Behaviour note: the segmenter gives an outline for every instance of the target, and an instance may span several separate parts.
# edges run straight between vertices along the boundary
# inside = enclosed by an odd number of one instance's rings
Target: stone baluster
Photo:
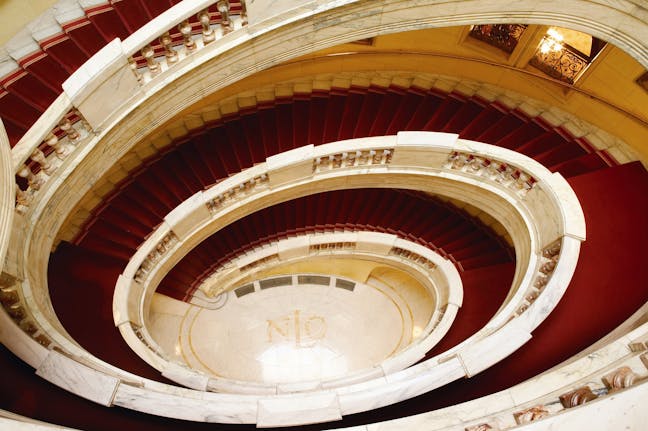
[[[337,168],[341,167],[342,163],[342,154],[335,154],[333,157],[332,164],[332,168]]]
[[[158,38],[160,42],[164,48],[165,52],[165,57],[168,65],[175,64],[178,60],[178,54],[173,48],[172,43],[172,39],[168,31]]]
[[[570,408],[578,406],[593,400],[597,398],[597,395],[593,393],[591,389],[587,386],[584,386],[564,394],[559,397],[562,404],[565,408]]]
[[[68,139],[71,143],[75,143],[79,140],[80,136],[79,132],[74,128],[71,122],[68,118],[63,118],[59,124],[60,129],[65,132]]]
[[[29,186],[34,190],[39,190],[44,183],[44,178],[34,175],[30,168],[28,166],[24,166],[18,173],[18,176],[25,178],[28,182]]]
[[[142,81],[142,75],[139,73],[137,63],[135,59],[132,56],[128,58],[128,61],[129,67],[135,76],[137,80],[141,85]]]
[[[539,405],[532,407],[513,414],[515,420],[518,425],[526,424],[545,417],[549,416],[549,411],[542,405]]]
[[[617,391],[621,389],[627,388],[631,386],[639,380],[639,376],[634,372],[627,366],[623,366],[604,376],[602,379],[603,382],[608,389],[609,393]]]
[[[545,275],[538,275],[535,280],[533,285],[535,288],[540,290],[545,287],[548,282],[549,278]]]
[[[468,158],[465,154],[455,153],[451,158],[451,168],[454,169],[458,170],[463,168],[467,162]]]
[[[89,134],[92,129],[92,128],[88,121],[85,118],[78,109],[76,109],[72,112],[79,118],[78,124],[80,124],[83,130]]]
[[[30,157],[32,160],[39,164],[42,171],[48,176],[52,174],[54,170],[54,168],[45,155],[38,147],[32,153]]]
[[[391,161],[393,153],[393,151],[389,149],[385,149],[384,151],[383,149],[383,158],[384,156],[383,163],[385,164],[389,164]]]
[[[358,164],[359,165],[364,165],[368,164],[369,158],[369,152],[365,151],[359,151],[357,152],[358,158],[357,156]]]
[[[261,184],[266,183],[269,179],[269,178],[267,173],[263,173],[263,174],[256,178],[255,179],[257,180],[257,184]]]
[[[30,206],[32,200],[32,196],[29,192],[21,190],[20,187],[16,186],[16,209],[19,213],[24,214]]]
[[[497,429],[487,423],[482,423],[476,425],[470,426],[465,428],[465,431],[496,431]]]
[[[246,0],[241,0],[241,10],[240,14],[242,25],[247,25],[248,21],[247,8],[246,4]]]
[[[54,133],[50,133],[45,139],[45,143],[49,146],[53,148],[55,153],[57,157],[61,160],[65,159],[70,152],[69,147],[61,143],[58,138]]]
[[[215,40],[215,34],[214,30],[210,27],[210,17],[209,13],[207,9],[201,11],[197,16],[202,27],[202,39],[205,46]]]
[[[474,157],[470,160],[469,165],[469,171],[473,173],[478,173],[483,167],[483,159],[479,157]]]
[[[375,150],[370,150],[369,152],[369,156],[370,164],[379,164],[381,163],[382,153]]]
[[[192,28],[190,22],[186,20],[178,25],[178,29],[182,35],[184,41],[184,45],[188,54],[196,49],[196,44],[192,37]]]
[[[561,241],[557,241],[543,249],[542,253],[543,257],[547,258],[551,258],[555,256],[560,253],[561,247]]]
[[[229,0],[219,0],[216,5],[218,10],[221,15],[221,26],[224,35],[232,31],[232,26],[230,16],[229,17],[230,5]]]
[[[551,273],[552,273],[556,266],[559,258],[559,255],[554,255],[549,261],[545,263],[540,267],[539,271],[547,275]]]
[[[141,50],[141,52],[147,63],[147,66],[150,72],[151,76],[157,75],[160,71],[160,66],[155,60],[155,55],[154,48],[149,44],[144,46]]]
[[[346,159],[346,166],[354,166],[356,161],[356,153],[354,152],[350,152],[352,153],[345,153],[347,154]]]
[[[506,163],[500,162],[499,165],[498,171],[498,175],[495,179],[496,182],[506,185],[507,184],[511,181],[510,173],[510,168]]]
[[[539,294],[537,291],[531,291],[530,293],[526,295],[525,300],[531,304],[532,303],[538,298]]]

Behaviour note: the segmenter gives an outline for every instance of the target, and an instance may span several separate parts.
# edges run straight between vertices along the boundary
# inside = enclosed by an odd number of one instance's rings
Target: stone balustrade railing
[[[304,233],[260,246],[234,259],[204,282],[201,291],[216,292],[217,297],[233,292],[237,298],[254,292],[257,284],[266,282],[247,282],[239,288],[242,279],[255,279],[254,274],[259,269],[263,269],[263,265],[257,266],[250,264],[258,262],[267,262],[268,256],[277,256],[271,262],[278,265],[293,264],[319,256],[334,254],[339,257],[364,256],[414,274],[419,273],[418,280],[425,280],[425,286],[434,299],[435,306],[421,331],[413,342],[395,355],[368,369],[348,373],[343,376],[327,380],[304,382],[297,384],[265,384],[261,382],[242,382],[221,378],[210,377],[206,382],[207,390],[231,393],[263,394],[310,391],[314,388],[335,388],[390,374],[398,370],[403,369],[422,359],[425,355],[448,331],[462,301],[463,296],[461,279],[453,264],[436,253],[419,245],[392,235],[374,232],[354,232],[336,231],[323,233]],[[134,350],[139,353],[145,348],[160,353],[159,345],[133,345],[134,337],[128,333],[128,325],[120,325],[119,329]],[[300,283],[298,275],[276,279],[281,283]],[[126,280],[122,278],[117,289],[128,288]],[[169,377],[179,378],[178,383],[186,382],[181,373]],[[164,373],[169,367],[168,363],[160,370]],[[191,303],[201,306],[202,299]],[[147,339],[154,340],[155,336],[148,334]],[[149,355],[143,353],[142,358],[146,360]],[[188,364],[178,364],[184,368]],[[422,316],[416,316],[419,322]]]
[[[155,77],[175,64],[232,31],[240,28],[247,23],[246,2],[242,0],[240,9],[233,14],[228,0],[203,0],[181,2],[163,13],[134,33],[122,42],[117,39],[99,52],[63,83],[63,92],[12,150],[13,169],[18,181],[16,189],[15,206],[18,213],[27,212],[36,194],[69,156],[93,137],[99,129],[96,119],[91,116],[90,121],[86,120],[80,110],[88,97],[88,88],[98,92],[108,82],[120,81],[119,70],[123,68],[125,58],[140,88],[150,82]],[[183,39],[181,47],[171,38],[169,28],[176,26]],[[200,28],[195,30],[187,18],[197,15]],[[208,7],[215,3],[219,14],[209,13]],[[143,59],[138,64],[137,58]],[[121,102],[113,100],[113,104]]]
[[[445,431],[484,431],[489,430],[502,431],[508,429],[549,429],[555,421],[564,421],[564,413],[574,413],[576,423],[585,424],[592,420],[590,411],[575,409],[589,402],[605,401],[609,403],[608,395],[628,394],[622,405],[614,408],[627,408],[627,403],[646,395],[631,395],[648,393],[648,347],[645,342],[648,329],[648,323],[644,322],[639,327],[608,345],[588,354],[583,354],[571,363],[563,365],[504,391],[457,406],[450,407],[419,415],[380,423],[386,429],[414,429],[424,426]],[[608,427],[619,425],[610,423]]]
[[[186,419],[239,422],[259,420],[261,425],[272,425],[272,416],[280,416],[281,406],[274,401],[254,399],[229,398],[225,397],[195,395],[191,390],[170,390],[163,385],[155,385],[145,382],[140,386],[117,379],[109,379],[102,373],[54,351],[48,352],[37,347],[34,340],[21,338],[3,325],[3,339],[13,351],[22,349],[36,352],[32,360],[42,376],[55,383],[77,394],[107,405],[114,404],[158,414],[162,413],[156,403],[163,398],[171,401],[175,411],[165,413]],[[72,96],[57,102],[66,108],[40,122],[41,127],[36,128],[30,139],[24,140],[13,150],[14,174],[22,170],[23,164],[54,128],[57,123],[67,114],[72,107],[79,109],[89,125],[91,131],[96,133],[116,119],[123,117],[123,112],[111,115],[88,115],[93,113],[88,107],[96,103],[104,94],[94,94],[95,98],[79,100],[79,92],[73,92]],[[320,398],[312,404],[316,409],[320,407],[324,410],[321,414],[312,415],[304,414],[300,419],[307,421],[338,418],[342,414],[358,411],[359,404],[354,401],[364,397],[358,393],[351,396],[347,393],[340,392],[338,397]],[[528,323],[534,325],[538,313],[535,312],[547,291],[554,285],[564,284],[571,274],[560,265],[563,261],[574,260],[574,244],[569,240],[567,244],[563,241],[560,257],[552,276],[545,287],[542,295],[533,302],[526,311],[510,322],[519,322],[531,315]],[[610,27],[600,30],[595,24],[584,24],[584,29],[591,29],[599,34],[604,34],[632,53],[645,65],[647,61],[645,46],[645,39],[640,33],[634,34]],[[461,364],[451,359],[438,365],[446,364],[445,368],[437,370],[430,377],[436,378],[435,384],[441,384],[451,378],[470,374],[460,371]],[[119,94],[105,107],[108,112],[113,113],[131,100],[124,100],[123,94]],[[77,373],[82,372],[85,377],[80,385],[70,385],[71,379],[65,379],[67,372]],[[577,11],[567,5],[560,18],[555,18],[557,24],[568,23],[569,14],[577,15]],[[100,88],[106,75],[94,73],[90,76],[100,76],[100,81],[93,89]],[[407,395],[413,395],[430,388],[426,386],[411,390]],[[445,19],[443,12],[435,14],[425,14],[440,20]],[[328,408],[335,402],[339,406],[338,410]],[[536,190],[532,190],[527,194],[527,198],[531,197]],[[403,389],[402,385],[396,384],[394,390]],[[523,277],[526,282],[530,282],[531,275]],[[393,401],[393,397],[387,397],[386,403]],[[467,21],[474,20],[467,12]],[[75,90],[81,89],[89,81],[85,82]],[[27,182],[31,177],[26,171]],[[534,176],[542,185],[542,179]],[[544,244],[550,244],[552,240],[548,239]],[[69,130],[74,138],[76,132]],[[385,18],[384,23],[388,23],[390,18]],[[537,17],[529,12],[536,19],[547,19]],[[28,243],[34,238],[28,236]],[[359,21],[358,25],[359,29],[363,23]],[[528,16],[521,13],[520,18]],[[37,152],[36,158],[42,160]],[[438,381],[440,375],[446,376]],[[136,83],[137,77],[131,76]],[[128,87],[128,91],[137,87]],[[52,147],[56,151],[56,142]],[[537,255],[535,261],[537,264],[539,259]],[[27,358],[28,354],[19,356]],[[617,9],[611,12],[618,14]],[[385,14],[390,11],[386,7]],[[42,127],[47,123],[50,127]],[[37,171],[41,168],[36,168],[32,172]],[[38,272],[40,267],[33,269]],[[287,397],[284,401],[291,402]],[[405,19],[399,17],[399,22]],[[41,135],[35,140],[35,135]],[[60,153],[66,153],[64,148]],[[49,251],[49,246],[43,248]],[[45,358],[42,362],[36,360]],[[99,69],[104,70],[103,64]],[[457,21],[458,25],[464,21]],[[145,42],[138,49],[144,47]],[[31,180],[38,182],[37,178]],[[433,5],[432,7],[444,7]],[[473,7],[467,4],[467,8]],[[438,374],[447,371],[445,374]]]
[[[206,45],[184,60],[180,60],[143,85],[132,72],[127,59],[149,43],[191,15],[205,9],[207,2],[181,2],[175,12],[163,14],[122,43],[117,40],[110,43],[72,76],[64,85],[64,97],[56,102],[65,109],[52,109],[57,115],[45,115],[13,151],[14,174],[21,170],[24,162],[70,109],[78,111],[89,128],[87,143],[80,143],[67,157],[74,157],[74,161],[64,162],[33,197],[40,196],[29,205],[26,215],[33,227],[26,228],[25,241],[31,244],[35,233],[43,240],[42,231],[57,232],[71,209],[113,164],[105,161],[118,159],[135,146],[140,139],[192,103],[240,79],[284,61],[325,47],[394,30],[387,25],[375,27],[366,21],[371,19],[356,13],[364,7],[349,0],[341,10],[342,3],[299,3],[294,9],[265,10],[253,19],[250,9],[250,25],[243,31],[235,31]],[[58,343],[70,340],[53,312],[48,296],[43,272],[39,269],[44,261],[39,250],[50,250],[51,244],[38,244],[32,257],[21,256],[20,267],[32,267],[32,279],[22,287],[28,291],[25,297],[37,320],[46,320],[59,331],[51,337]],[[388,2],[381,10],[383,23],[413,23],[415,28],[426,28],[444,23],[443,14],[449,12],[445,6],[433,3],[420,5],[405,16],[400,13],[403,1]],[[62,196],[61,185],[72,186],[76,193]],[[350,33],[343,23],[350,20],[354,22],[354,31]],[[618,38],[617,32],[610,32],[610,39]],[[28,202],[30,196],[20,196],[22,202]],[[35,266],[26,262],[33,258],[38,262]],[[310,38],[295,37],[296,34],[308,34]],[[420,21],[421,12],[430,19]],[[205,91],[192,91],[197,85]],[[318,25],[310,19],[316,16]],[[435,10],[440,13],[426,13]]]
[[[280,261],[279,246],[280,240],[273,238],[268,239],[251,249],[246,249],[238,251],[229,259],[210,268],[196,284],[203,293],[212,297],[220,295],[227,287],[237,283],[240,279],[253,277],[256,272]],[[345,226],[328,228],[324,227],[313,226],[305,229],[301,234],[288,235],[289,239],[304,236],[308,239],[308,251],[302,243],[300,254],[310,256],[326,254],[351,254],[359,252],[357,231],[361,231],[364,226],[355,226],[354,230],[341,235],[349,228]],[[426,257],[431,251],[429,247],[415,248],[420,252],[414,251],[408,241],[408,246],[403,248],[395,246],[388,248],[388,256],[396,259],[405,261],[428,273],[428,277],[434,278],[433,271],[439,267],[435,259],[430,259]],[[401,241],[396,236],[382,233],[368,231],[359,237],[375,238],[385,238],[385,244],[392,244],[396,241]],[[433,292],[437,300],[444,301],[448,299],[444,296],[439,296],[437,292]],[[444,266],[450,262],[445,256]]]
[[[340,409],[333,412],[324,408],[316,413],[291,410],[292,414],[300,416],[299,423],[323,420],[401,401],[461,377],[472,376],[511,353],[531,337],[530,333],[550,312],[564,291],[577,261],[579,243],[584,237],[583,215],[573,193],[558,174],[552,174],[532,160],[507,150],[473,142],[457,140],[456,135],[404,131],[397,136],[344,141],[316,147],[308,146],[280,154],[193,196],[171,212],[133,257],[119,280],[114,301],[115,322],[129,344],[146,360],[163,370],[164,375],[195,389],[239,390],[252,396],[256,388],[216,384],[204,375],[175,364],[170,365],[144,344],[152,344],[152,337],[146,334],[146,316],[154,288],[164,275],[188,250],[225,225],[243,216],[262,201],[264,206],[309,193],[318,188],[374,187],[389,180],[390,186],[411,188],[459,197],[500,219],[510,233],[516,248],[518,268],[509,296],[495,317],[481,330],[451,350],[405,369],[397,365],[383,376],[369,375],[366,381],[341,381],[331,390],[319,384],[300,394],[310,401],[330,403],[332,395]],[[356,151],[390,155],[389,163],[315,169],[324,160],[335,161],[337,155]],[[457,168],[447,162],[459,153],[507,166],[508,178],[500,175],[485,179],[481,170]],[[178,241],[155,265],[140,285],[134,278],[142,263],[171,231]],[[241,190],[240,185],[265,176],[264,187],[250,187],[229,204],[214,208],[213,199],[229,190]],[[282,409],[288,408],[290,397],[271,398],[264,388],[257,396],[267,397],[258,406],[277,404]],[[553,273],[533,298],[529,294],[539,272]],[[136,324],[147,343],[130,332],[132,323]],[[533,185],[525,190],[516,180],[521,177],[532,179],[524,182]],[[259,423],[268,425],[269,417],[262,417]],[[555,244],[559,240],[561,244],[560,254]]]

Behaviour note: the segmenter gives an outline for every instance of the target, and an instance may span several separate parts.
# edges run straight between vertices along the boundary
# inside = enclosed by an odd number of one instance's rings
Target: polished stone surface
[[[153,303],[152,332],[159,343],[168,353],[191,368],[213,376],[235,380],[271,383],[290,383],[326,380],[376,366],[386,359],[393,356],[425,334],[415,318],[403,286],[396,286],[373,279],[368,280],[368,284],[357,283],[349,290],[349,284],[335,277],[322,276],[298,281],[298,276],[287,276],[285,285],[272,286],[272,279],[263,280],[245,288],[229,292],[227,301],[223,307],[213,310],[185,304],[180,307],[173,304],[177,301],[159,298]],[[433,311],[433,301],[427,301],[429,318]]]

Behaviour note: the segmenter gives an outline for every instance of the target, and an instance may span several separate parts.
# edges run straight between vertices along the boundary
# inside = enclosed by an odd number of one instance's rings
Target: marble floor
[[[407,303],[397,291],[385,285],[369,285],[357,283],[352,291],[330,285],[302,284],[284,285],[263,289],[255,282],[255,290],[240,297],[229,291],[227,303],[217,311],[189,305],[181,321],[174,349],[189,366],[219,377],[237,380],[271,383],[289,383],[333,378],[370,367],[395,354],[412,342],[421,329],[415,324]]]

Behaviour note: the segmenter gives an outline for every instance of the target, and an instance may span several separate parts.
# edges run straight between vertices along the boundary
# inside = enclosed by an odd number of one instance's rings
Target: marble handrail
[[[630,39],[628,43],[637,45],[636,44],[636,41],[641,40],[641,37],[635,35],[635,37]],[[606,33],[610,31],[609,28],[604,29],[606,30],[602,30],[600,31],[605,31]],[[645,61],[645,54],[642,58],[644,59],[644,63]],[[636,52],[637,51],[636,49],[632,52]],[[642,52],[646,52],[644,49]],[[644,55],[642,54],[637,54],[640,55]],[[648,40],[646,39],[644,38],[644,40]],[[636,46],[640,46],[642,45],[638,45]],[[563,19],[565,18],[560,18]]]
[[[161,42],[168,52],[161,66],[164,70],[229,32],[239,28],[246,23],[245,0],[241,1],[242,9],[240,17],[229,17],[229,2],[225,0],[209,0],[191,1],[185,0],[175,5],[152,20],[123,41],[115,40],[99,51],[68,78],[63,84],[63,92],[19,141],[12,151],[13,172],[27,181],[27,189],[21,189],[19,185],[16,190],[16,208],[19,213],[27,212],[38,191],[49,179],[55,171],[80,143],[84,143],[101,129],[102,121],[91,114],[87,120],[81,112],[86,110],[88,98],[92,99],[108,82],[123,81],[119,71],[130,68],[134,72],[139,87],[150,80],[162,70],[154,57],[155,53],[150,44],[151,40],[168,35],[168,29],[180,23],[179,28],[185,39],[185,49],[177,52],[171,45],[170,37]],[[226,26],[219,30],[212,29],[207,8],[215,3],[217,4]],[[185,20],[197,13],[203,29],[202,38],[194,41],[191,25]],[[147,71],[141,72],[132,57],[139,49],[148,62]],[[107,104],[117,108],[122,102],[114,99]],[[102,94],[102,103],[106,103],[107,94]]]
[[[298,235],[272,243],[233,260],[235,276],[229,275],[208,280],[206,284],[222,286],[215,294],[225,293],[223,289],[233,289],[242,277],[251,275],[251,271],[239,271],[239,268],[249,267],[251,262],[265,259],[269,253],[285,257],[276,263],[291,264],[320,254],[320,250],[312,252],[312,247],[316,245],[333,245],[343,242],[353,247],[347,250],[337,250],[338,254],[369,257],[373,260],[419,274],[427,281],[421,281],[434,299],[435,305],[434,310],[418,338],[395,356],[389,358],[367,370],[362,370],[329,380],[306,382],[291,386],[290,392],[300,392],[296,387],[312,388],[316,387],[331,388],[388,374],[407,367],[420,360],[449,330],[463,299],[462,283],[459,274],[453,264],[428,248],[389,234],[361,231],[357,232],[339,232]],[[202,373],[187,370],[186,363],[177,368],[168,358],[149,332],[145,321],[139,322],[125,321],[122,314],[129,313],[128,309],[116,308],[118,327],[125,340],[140,357],[162,372],[167,377],[181,384],[195,384],[195,379],[187,380],[188,374],[196,377]],[[237,393],[279,393],[286,390],[286,385],[240,382],[229,379],[211,377],[206,386],[217,388],[220,392]],[[115,290],[115,301],[121,300],[134,287],[131,281],[121,276]],[[158,356],[151,362],[151,352]],[[127,298],[128,303],[133,304],[132,298]],[[166,372],[170,368],[175,369],[173,373]],[[392,253],[396,248],[400,253]],[[210,287],[202,287],[208,292]],[[226,283],[221,278],[227,279]]]
[[[121,66],[126,68],[128,63],[127,59],[136,51],[146,46],[147,41],[151,41],[151,31],[157,37],[163,34],[170,26],[178,23],[198,10],[203,10],[210,2],[202,0],[198,2],[183,1],[163,14],[161,19],[154,21],[129,37],[129,41],[125,42]],[[629,27],[642,30],[641,19],[632,17],[632,25],[603,26],[596,22],[581,22],[582,29],[612,42],[632,53],[641,62],[648,62],[645,51],[641,49],[644,45],[642,35],[634,31],[628,31]],[[278,16],[272,16],[273,8],[260,9],[260,16],[255,19],[253,32],[258,35],[274,29],[283,24],[292,24],[297,20],[309,17],[340,5],[340,2],[311,2],[298,2],[292,10],[286,10]],[[95,92],[106,77],[104,73],[99,73],[100,77],[95,76],[98,70],[92,71],[92,62],[106,66],[100,61],[95,61],[96,56],[87,62],[84,73],[89,70],[93,72],[90,76],[91,80],[84,79],[71,85],[72,89],[79,90],[78,83],[84,88],[84,93]],[[586,0],[578,0],[579,4],[591,6],[592,10],[597,9],[595,13],[602,13],[596,8],[605,7],[607,16],[612,13],[614,16],[623,15],[626,20],[624,4],[604,5]],[[552,24],[563,22],[573,24],[570,20],[572,15],[578,16],[578,6],[570,4],[569,8],[562,5],[560,14],[551,16]],[[19,159],[31,154],[41,145],[41,140],[31,141],[19,144]],[[437,13],[425,13],[413,11],[413,16],[431,16],[435,17],[432,21],[445,19],[443,13],[448,13],[444,5],[423,6],[438,10]],[[527,15],[519,16],[542,22],[549,19],[540,11],[525,9]],[[104,112],[113,110],[123,104],[112,100],[103,107]],[[400,7],[401,0],[388,2],[383,13],[388,13],[392,7]],[[368,30],[365,32],[357,32],[357,38],[371,36],[375,30]],[[213,36],[208,25],[204,26],[204,15],[201,21],[210,41]],[[77,108],[79,100],[74,100],[78,94],[67,94]],[[33,135],[47,136],[48,132],[39,128]],[[100,129],[97,124],[87,118],[94,131]],[[23,196],[19,197],[25,204],[29,201],[28,197]],[[64,113],[59,112],[55,117],[61,118]],[[467,11],[466,20],[470,22],[470,15]],[[86,113],[82,109],[81,114],[87,117]],[[106,99],[105,91],[101,96]],[[403,16],[399,15],[399,19],[404,20]],[[29,173],[24,172],[30,180]],[[353,4],[353,1],[343,3]],[[428,23],[421,26],[432,25]],[[160,83],[165,83],[164,78]],[[241,24],[245,19],[241,18]],[[458,21],[458,25],[464,21]],[[135,106],[131,103],[125,104]],[[219,3],[228,4],[222,1]]]
[[[223,285],[230,287],[238,283],[240,279],[252,277],[259,269],[257,264],[264,265],[268,257],[277,256],[282,252],[302,248],[304,255],[313,255],[326,252],[345,253],[352,251],[357,253],[371,251],[374,255],[379,249],[381,255],[391,259],[400,260],[414,266],[417,270],[429,272],[433,283],[445,286],[443,292],[434,287],[428,287],[436,300],[442,303],[452,302],[460,305],[462,301],[461,291],[453,286],[461,286],[459,276],[452,263],[428,248],[390,234],[367,231],[346,232],[342,228],[331,232],[319,233],[306,232],[300,235],[294,234],[289,238],[302,238],[302,243],[297,245],[285,240],[272,240],[250,249],[243,250],[236,256],[216,268],[203,280],[198,288],[210,296],[217,296],[224,290]],[[331,245],[343,244],[347,246],[339,250]],[[440,278],[436,277],[435,269],[439,269]]]
[[[13,174],[11,167],[11,155],[8,137],[4,125],[0,119],[0,184],[6,185],[0,189],[0,262],[4,262],[10,238],[13,221],[13,188],[8,186],[14,183]],[[0,270],[3,268],[0,265]]]
[[[34,259],[38,262],[30,274],[31,282],[23,286],[36,318],[49,321],[64,334],[51,306],[42,269],[45,259],[41,254],[50,249],[53,241],[43,239],[42,231],[57,232],[79,200],[113,164],[114,160],[121,158],[142,138],[191,104],[238,80],[294,57],[344,42],[396,31],[400,28],[426,28],[448,24],[446,17],[451,16],[455,25],[473,24],[478,17],[483,24],[483,13],[488,10],[501,11],[502,5],[477,2],[461,6],[473,11],[456,21],[454,3],[411,3],[406,0],[387,0],[375,15],[359,13],[366,5],[350,0],[346,2],[308,2],[272,17],[260,17],[242,31],[232,32],[158,75],[143,86],[131,72],[121,46],[112,46],[94,62],[89,62],[84,79],[72,83],[70,95],[74,105],[95,133],[89,143],[69,156],[74,158],[66,170],[59,169],[40,192],[37,205],[31,204],[28,217],[32,223],[26,227],[25,239],[30,245],[36,235],[39,239],[32,256],[21,255],[21,262]],[[642,45],[642,39],[622,26],[600,28],[598,20],[584,24],[584,29],[605,36],[640,57],[635,48]],[[542,10],[522,9],[517,12],[519,17],[544,22],[568,24],[571,17],[578,16],[578,8],[571,3],[567,6],[560,4],[560,15],[552,14],[549,20]],[[586,0],[579,0],[575,3],[591,5],[593,16],[597,16],[601,6]],[[57,187],[65,182],[74,186],[75,194],[66,193]],[[607,15],[621,12],[616,4],[606,10]],[[354,22],[354,30],[350,33],[347,23]],[[383,25],[374,25],[378,16]],[[628,35],[629,39],[620,39],[619,34]]]
[[[501,219],[513,238],[518,256],[518,266],[522,267],[505,304],[486,326],[457,347],[411,367],[362,382],[345,382],[339,387],[301,392],[300,404],[306,400],[319,408],[307,414],[301,407],[293,408],[294,395],[259,395],[256,420],[260,426],[278,425],[272,414],[280,411],[287,415],[284,425],[334,419],[339,416],[383,406],[420,394],[459,378],[476,374],[507,356],[528,340],[532,331],[550,312],[564,292],[576,264],[579,246],[585,235],[583,215],[575,196],[562,177],[551,173],[531,159],[507,150],[480,143],[457,140],[456,135],[420,132],[400,132],[398,136],[351,140],[318,147],[304,147],[271,157],[267,161],[193,196],[167,216],[164,222],[139,249],[120,278],[123,287],[133,287],[131,294],[115,296],[115,323],[123,329],[130,318],[143,319],[155,285],[180,257],[212,232],[246,214],[246,206],[261,198],[266,206],[278,202],[272,195],[291,197],[312,193],[314,183],[330,189],[353,186],[357,178],[363,178],[363,186],[372,186],[390,177],[390,185],[421,189],[471,199],[480,195],[479,200],[471,203]],[[532,189],[522,193],[516,183],[517,176],[484,178],[482,171],[452,167],[453,156],[460,151],[495,160],[513,167],[536,180]],[[341,149],[390,149],[390,163],[332,169],[313,169],[323,157],[339,153]],[[171,231],[179,240],[161,257],[147,274],[143,286],[133,280],[141,264]],[[558,256],[552,263],[551,276],[528,307],[521,309],[527,299],[528,286],[536,279],[538,268],[543,268],[543,250],[549,259]],[[226,205],[210,210],[212,199],[264,175],[268,177],[261,187],[252,187]],[[169,372],[192,387],[203,389],[209,386],[209,382],[192,370]],[[137,392],[142,398],[138,407],[147,411],[145,394]],[[556,236],[561,239],[560,253],[556,254]],[[402,184],[398,182],[399,176],[406,176],[408,181]],[[340,407],[332,410],[326,407],[332,402]],[[477,195],[468,191],[472,188],[481,189]],[[236,422],[247,415],[241,411]],[[233,421],[221,416],[218,420]],[[554,222],[542,223],[547,218]]]
[[[648,331],[648,325],[645,321],[634,330],[612,341],[607,345],[587,354],[580,354],[577,358],[503,391],[457,405],[413,416],[377,423],[376,428],[395,431],[424,428],[448,431],[453,430],[477,431],[493,429],[505,429],[518,426],[522,429],[526,429],[523,425],[531,424],[541,419],[555,418],[558,413],[563,414],[573,408],[562,404],[559,399],[560,395],[568,394],[578,388],[589,387],[598,398],[605,399],[606,395],[619,394],[623,392],[633,392],[632,388],[643,387],[642,393],[648,389],[648,347],[645,342]],[[589,405],[596,412],[596,404],[586,404],[576,410],[587,417]],[[601,429],[609,429],[613,424],[607,424]]]

